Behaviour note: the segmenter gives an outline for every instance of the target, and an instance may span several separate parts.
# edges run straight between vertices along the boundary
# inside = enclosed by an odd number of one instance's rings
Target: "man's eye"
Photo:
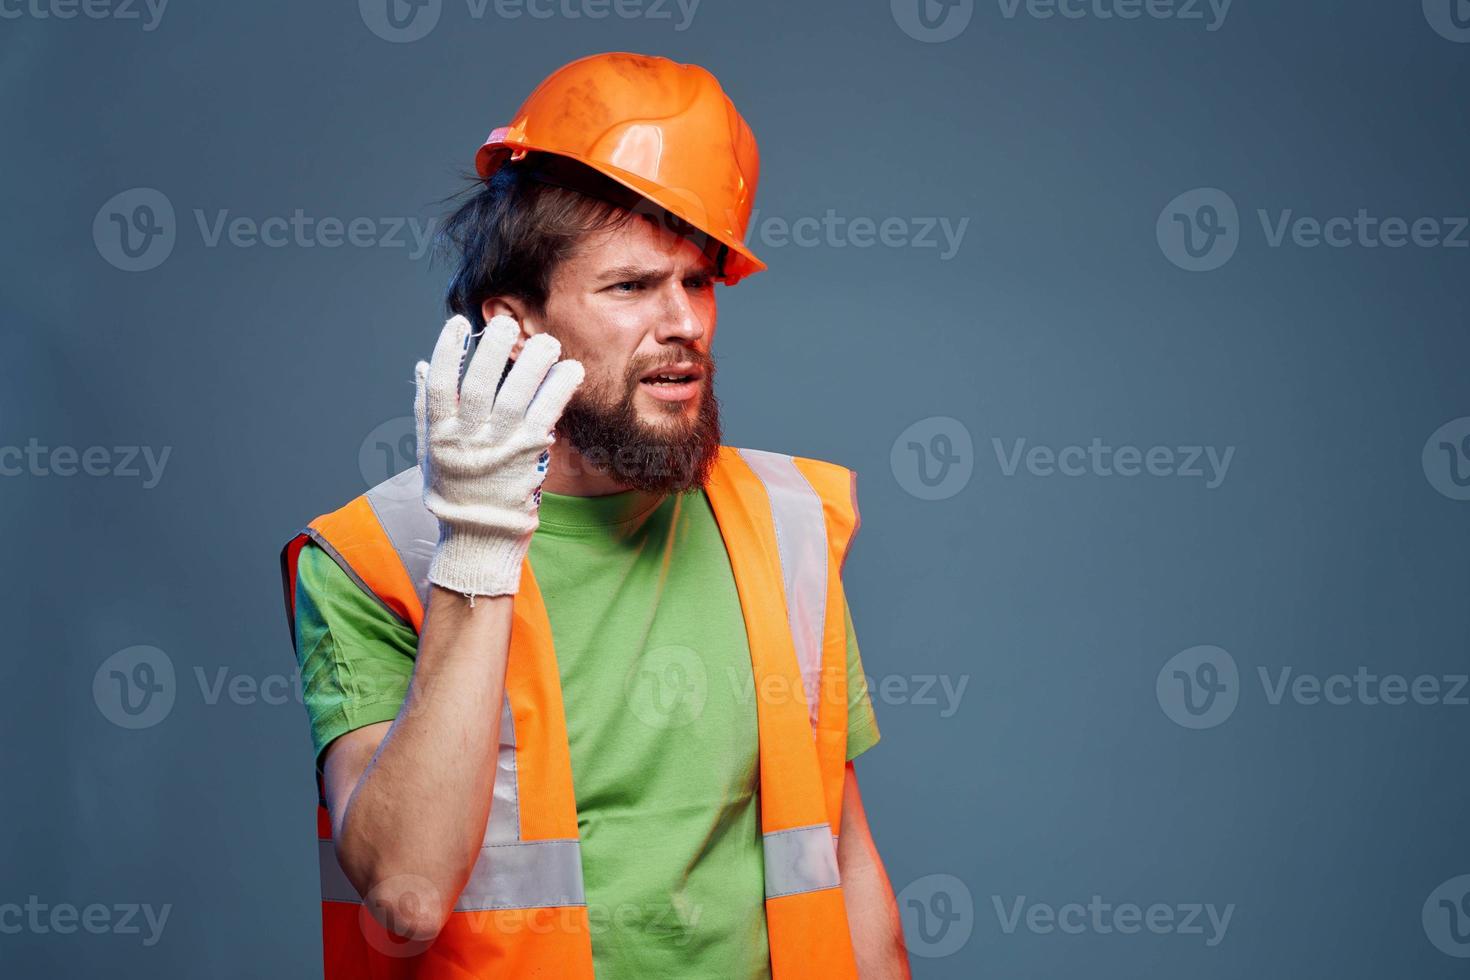
[[[615,284],[612,288],[616,291],[625,291],[623,287],[628,287],[628,291],[634,291],[641,288],[641,283],[634,281],[628,281]]]

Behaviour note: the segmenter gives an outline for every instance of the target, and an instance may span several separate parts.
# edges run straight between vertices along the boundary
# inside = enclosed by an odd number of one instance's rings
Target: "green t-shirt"
[[[565,705],[595,967],[599,980],[769,977],[759,806],[757,719],[749,650],[733,572],[705,493],[659,495],[629,491],[597,498],[544,493],[529,558],[550,619]],[[317,758],[332,740],[358,727],[393,719],[407,692],[416,653],[416,635],[357,586],[318,546],[300,552],[296,599],[297,647]],[[847,759],[853,759],[879,741],[849,611],[845,610],[849,701]]]

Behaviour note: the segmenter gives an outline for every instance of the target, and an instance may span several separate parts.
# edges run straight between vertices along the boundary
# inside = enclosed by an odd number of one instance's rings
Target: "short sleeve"
[[[850,610],[844,602],[847,638],[848,733],[847,738],[846,758],[849,762],[878,743],[881,736],[870,700]]]
[[[295,608],[297,657],[305,706],[309,715],[319,771],[326,746],[343,734],[368,725],[394,719],[407,694],[417,651],[417,634],[353,581],[327,552],[309,541],[298,556]]]

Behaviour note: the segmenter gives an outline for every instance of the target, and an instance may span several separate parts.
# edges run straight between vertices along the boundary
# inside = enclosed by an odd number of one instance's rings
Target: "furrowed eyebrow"
[[[634,266],[620,266],[605,270],[598,276],[596,281],[600,283],[609,283],[629,281],[642,283],[655,281],[663,277],[663,273],[658,270]]]
[[[666,277],[664,270],[633,266],[620,266],[605,270],[597,276],[595,282],[604,283],[634,282],[644,284],[656,282]],[[714,264],[707,262],[701,264],[693,271],[692,276],[711,278],[715,275]]]

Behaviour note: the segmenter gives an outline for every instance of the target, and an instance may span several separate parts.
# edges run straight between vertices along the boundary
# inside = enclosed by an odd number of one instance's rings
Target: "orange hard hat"
[[[494,129],[476,154],[476,171],[486,180],[507,160],[520,160],[533,150],[568,158],[597,171],[694,226],[725,246],[722,279],[730,285],[767,267],[743,244],[759,178],[759,150],[753,133],[713,75],[699,66],[681,64],[663,57],[614,52],[583,57],[557,70],[532,92],[509,125]]]

